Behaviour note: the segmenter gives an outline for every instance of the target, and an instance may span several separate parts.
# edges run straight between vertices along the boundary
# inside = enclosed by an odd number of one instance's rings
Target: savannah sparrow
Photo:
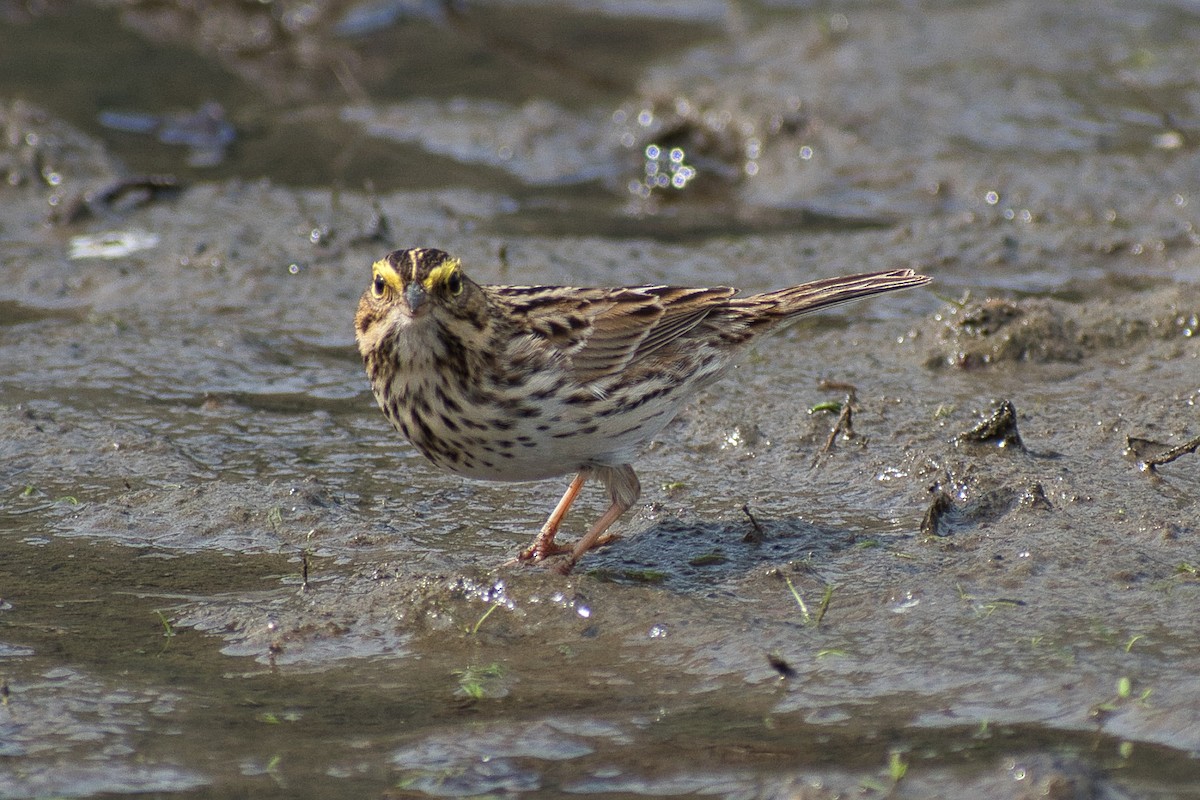
[[[825,279],[762,294],[735,298],[736,289],[657,286],[601,288],[478,285],[466,276],[459,260],[437,249],[396,250],[373,264],[371,281],[360,301],[355,320],[357,343],[378,404],[393,426],[436,466],[475,479],[513,481],[544,479],[574,472],[575,477],[533,543],[518,558],[535,562],[557,553],[570,553],[554,567],[566,574],[586,551],[614,537],[605,532],[640,497],[640,484],[630,463],[640,446],[657,434],[698,390],[716,380],[753,338],[786,325],[806,313],[870,295],[922,285],[931,279],[905,269]],[[553,540],[563,518],[590,475],[602,481],[612,502],[608,509],[574,548],[559,545]]]

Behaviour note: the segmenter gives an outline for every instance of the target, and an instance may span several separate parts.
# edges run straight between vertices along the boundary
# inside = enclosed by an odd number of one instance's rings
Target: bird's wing
[[[649,330],[634,352],[631,363],[641,359],[690,332],[717,308],[724,306],[726,300],[736,294],[738,290],[728,287],[694,288],[655,286],[641,289],[655,296],[663,308],[663,314]]]
[[[715,308],[737,292],[729,288],[690,288],[659,286],[644,286],[613,289],[567,289],[560,287],[505,287],[501,292],[516,314],[525,318],[525,330],[560,351],[569,364],[573,377],[583,384],[621,373],[649,355],[693,330]]]

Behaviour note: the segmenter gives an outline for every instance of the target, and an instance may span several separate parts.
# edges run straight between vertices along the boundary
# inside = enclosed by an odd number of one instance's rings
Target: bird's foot
[[[507,566],[525,563],[538,563],[552,556],[573,552],[573,547],[558,544],[554,540],[555,532],[544,528],[537,536],[529,547],[520,552],[517,557],[506,563]]]
[[[585,548],[578,545],[573,549],[567,558],[556,561],[547,568],[561,575],[569,575],[584,553],[622,538],[619,534],[606,533]]]
[[[518,563],[536,563],[544,560],[552,556],[571,553],[574,549],[570,546],[557,544],[552,539],[545,541],[537,540],[531,545],[520,553],[515,560]]]
[[[514,559],[504,565],[511,566],[524,563],[538,563],[555,556],[564,555],[569,556],[547,566],[550,570],[565,575],[570,573],[575,564],[584,553],[622,538],[619,534],[605,533],[584,550],[578,546],[560,545],[551,538],[543,540],[540,536]]]

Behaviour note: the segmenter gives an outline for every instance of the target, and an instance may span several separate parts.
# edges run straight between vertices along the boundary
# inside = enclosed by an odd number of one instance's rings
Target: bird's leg
[[[553,569],[562,574],[569,574],[573,567],[587,551],[619,538],[616,534],[606,533],[609,527],[632,506],[640,495],[640,484],[632,467],[627,464],[615,468],[607,467],[598,468],[597,475],[607,486],[611,500],[611,505],[585,536],[577,542],[569,557],[553,565]]]
[[[563,519],[580,492],[591,472],[590,469],[585,468],[580,470],[567,488],[564,494],[531,545],[518,555],[518,561],[539,561],[551,555],[570,551],[571,547],[555,544],[554,538]]]

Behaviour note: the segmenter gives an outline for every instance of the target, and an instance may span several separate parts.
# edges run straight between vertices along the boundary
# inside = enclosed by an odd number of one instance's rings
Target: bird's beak
[[[424,288],[420,282],[414,280],[408,284],[404,292],[404,296],[410,312],[413,317],[417,316],[429,297]]]

